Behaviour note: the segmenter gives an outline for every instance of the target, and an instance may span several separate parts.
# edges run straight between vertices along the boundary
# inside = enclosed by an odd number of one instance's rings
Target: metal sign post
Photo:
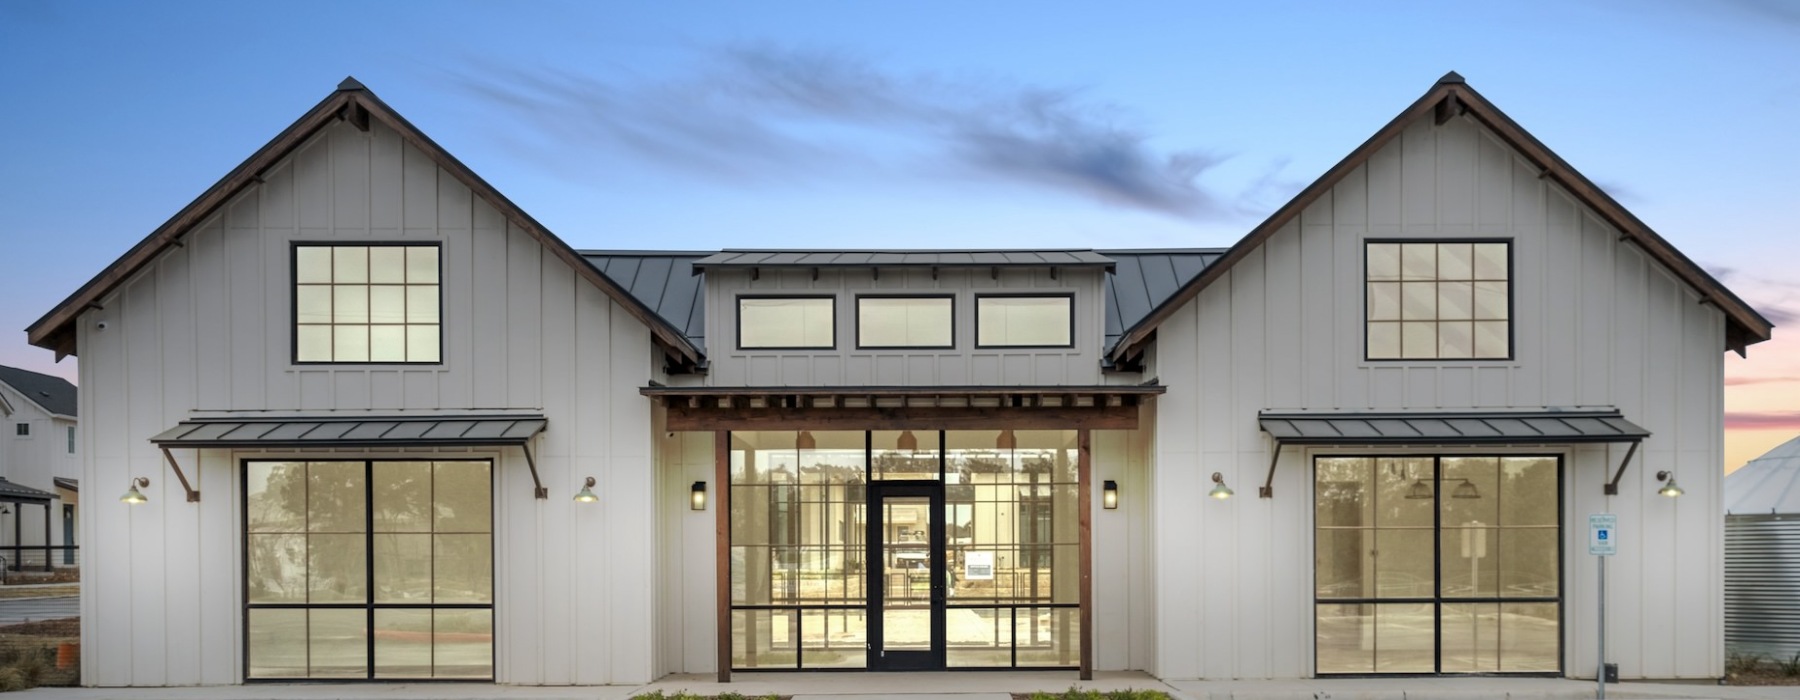
[[[1617,516],[1612,514],[1590,514],[1589,519],[1590,532],[1589,545],[1589,554],[1598,557],[1598,616],[1599,622],[1597,672],[1597,700],[1605,700],[1605,647],[1606,630],[1605,603],[1606,594],[1605,579],[1606,558],[1616,554],[1617,538],[1616,534]]]

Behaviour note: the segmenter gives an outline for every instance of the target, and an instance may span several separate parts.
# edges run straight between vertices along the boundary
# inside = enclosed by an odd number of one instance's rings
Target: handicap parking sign
[[[1601,556],[1612,556],[1616,554],[1616,534],[1617,516],[1612,514],[1590,514],[1589,519],[1590,530],[1589,549],[1590,555]]]

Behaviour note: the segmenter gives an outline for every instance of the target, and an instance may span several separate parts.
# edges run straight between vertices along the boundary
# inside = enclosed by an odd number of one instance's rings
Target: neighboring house
[[[83,681],[97,686],[227,684],[264,679],[486,679],[509,684],[629,684],[672,673],[770,669],[1140,669],[1164,678],[1298,678],[1318,675],[1516,673],[1592,678],[1595,670],[1596,558],[1587,554],[1587,514],[1615,513],[1620,534],[1609,581],[1608,657],[1626,678],[1716,678],[1722,674],[1722,355],[1770,338],[1771,324],[1451,73],[1232,248],[1183,250],[579,252],[551,233],[352,79],[28,329],[32,344],[81,357],[86,483],[142,490],[144,504],[102,499],[83,511],[90,575],[82,590]],[[1658,497],[1659,471],[1678,471],[1688,498]]]
[[[77,388],[62,378],[0,365],[0,412],[6,424],[0,433],[0,553],[9,571],[34,570],[74,565],[79,561],[74,544],[76,504],[72,497],[81,469],[77,423]]]

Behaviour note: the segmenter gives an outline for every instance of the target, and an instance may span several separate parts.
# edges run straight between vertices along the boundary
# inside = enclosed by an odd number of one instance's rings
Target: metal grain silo
[[[1764,654],[1785,660],[1800,652],[1800,436],[1786,442],[1727,476],[1724,481],[1725,531],[1725,641],[1729,652]]]

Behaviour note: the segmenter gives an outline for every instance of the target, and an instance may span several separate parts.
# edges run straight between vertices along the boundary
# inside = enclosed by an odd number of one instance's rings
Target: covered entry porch
[[[839,669],[892,670],[1047,668],[1075,670],[1090,678],[1093,670],[1092,580],[1093,430],[1135,430],[1141,401],[1162,391],[1157,385],[1129,387],[741,389],[647,387],[642,392],[663,404],[667,430],[713,432],[714,490],[718,678],[728,681],[732,671]]]

